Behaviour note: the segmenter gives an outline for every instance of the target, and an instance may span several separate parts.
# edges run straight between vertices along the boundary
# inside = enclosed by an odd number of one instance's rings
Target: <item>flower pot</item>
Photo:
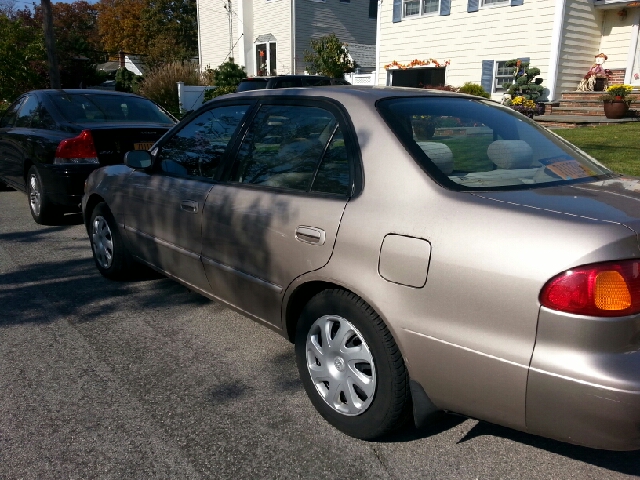
[[[596,77],[594,87],[594,91],[604,91],[604,87],[606,80],[606,78],[600,78]]]
[[[433,123],[419,122],[414,122],[413,127],[414,133],[417,141],[423,141],[430,140],[434,136],[435,132],[435,126]]]
[[[628,111],[629,105],[626,101],[622,100],[606,100],[603,102],[605,117],[611,119],[619,119],[624,117]]]

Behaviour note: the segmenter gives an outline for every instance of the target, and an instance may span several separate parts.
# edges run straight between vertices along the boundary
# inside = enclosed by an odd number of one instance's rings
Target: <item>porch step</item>
[[[596,104],[588,106],[581,106],[575,105],[559,107],[554,107],[552,110],[552,114],[563,115],[590,116],[603,116],[603,107],[601,103],[596,105]]]

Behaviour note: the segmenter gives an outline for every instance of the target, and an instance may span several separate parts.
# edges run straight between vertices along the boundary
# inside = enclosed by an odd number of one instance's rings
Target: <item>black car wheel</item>
[[[353,293],[341,290],[326,290],[313,297],[305,307],[297,325],[295,344],[297,366],[306,391],[318,412],[335,427],[350,436],[368,440],[376,439],[402,425],[408,418],[410,402],[409,377],[401,354],[391,334],[383,321],[367,303]]]
[[[99,203],[93,210],[89,227],[89,235],[93,253],[94,260],[98,269],[102,275],[110,279],[124,279],[130,274],[133,261],[129,253],[124,245],[123,240],[111,211],[105,203]]]
[[[36,167],[32,165],[28,172],[26,180],[27,182],[27,191],[29,202],[30,211],[32,216],[36,223],[44,225],[54,225],[60,222],[63,212],[49,201],[47,194],[40,175]]]

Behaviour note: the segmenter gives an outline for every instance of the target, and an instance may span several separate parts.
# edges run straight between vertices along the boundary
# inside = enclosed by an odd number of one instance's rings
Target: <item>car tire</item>
[[[295,346],[297,366],[305,389],[311,401],[319,413],[332,425],[347,435],[364,440],[373,440],[385,435],[404,424],[411,415],[411,402],[409,376],[402,355],[385,323],[367,303],[353,293],[338,289],[323,291],[312,298],[304,308],[296,328]]]
[[[89,225],[89,236],[95,263],[97,268],[104,277],[114,280],[119,280],[127,278],[131,272],[133,263],[133,259],[124,244],[123,239],[117,224],[111,212],[106,203],[102,202],[95,206],[91,214],[91,219]]]
[[[35,166],[31,166],[28,172],[26,180],[27,193],[29,202],[29,206],[31,214],[36,223],[43,225],[54,225],[59,224],[62,218],[63,214],[62,210],[56,206],[52,204],[48,198],[47,193],[38,170]]]

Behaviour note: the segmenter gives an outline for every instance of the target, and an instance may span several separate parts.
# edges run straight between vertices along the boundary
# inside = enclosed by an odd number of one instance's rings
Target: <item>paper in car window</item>
[[[564,180],[569,180],[587,177],[593,174],[575,160],[566,160],[545,165],[547,169]]]

